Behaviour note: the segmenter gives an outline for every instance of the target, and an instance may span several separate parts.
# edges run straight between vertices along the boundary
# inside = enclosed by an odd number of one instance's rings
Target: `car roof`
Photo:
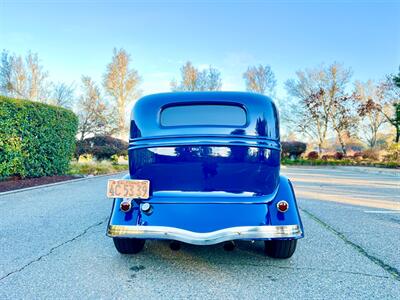
[[[131,119],[131,138],[146,138],[170,135],[197,134],[224,135],[228,134],[261,137],[275,140],[279,138],[279,123],[277,109],[272,99],[266,96],[256,93],[240,92],[211,91],[213,92],[174,92],[154,94],[143,97],[136,102],[132,110]],[[186,126],[170,128],[160,126],[160,114],[163,109],[169,106],[180,105],[183,104],[187,105],[194,104],[219,104],[226,105],[233,104],[241,106],[246,110],[247,118],[247,122],[245,126],[241,126],[235,129],[230,126],[226,128],[222,126]]]
[[[235,102],[243,104],[260,105],[265,105],[265,102],[273,102],[273,100],[267,96],[256,93],[245,92],[229,91],[197,91],[193,92],[175,92],[157,93],[145,96],[139,99],[135,104],[141,104],[151,102],[157,102],[160,106],[173,103],[180,102],[205,102]]]

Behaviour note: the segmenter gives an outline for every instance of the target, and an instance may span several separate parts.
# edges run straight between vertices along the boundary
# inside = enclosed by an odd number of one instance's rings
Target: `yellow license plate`
[[[149,199],[149,194],[150,180],[125,180],[119,179],[121,180],[109,180],[107,188],[107,197],[112,198],[128,198],[145,199]]]

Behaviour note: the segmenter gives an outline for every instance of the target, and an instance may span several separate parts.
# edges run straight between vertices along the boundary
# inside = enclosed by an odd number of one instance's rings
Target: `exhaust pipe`
[[[223,246],[224,250],[227,251],[233,251],[235,248],[235,243],[232,241],[227,241],[229,242],[225,242]]]
[[[177,241],[172,241],[170,244],[170,249],[174,251],[176,251],[180,250],[181,246],[181,243]]]

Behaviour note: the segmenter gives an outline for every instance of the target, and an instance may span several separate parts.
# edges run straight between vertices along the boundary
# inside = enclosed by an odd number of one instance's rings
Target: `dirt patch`
[[[61,175],[59,176],[47,176],[35,178],[23,179],[16,177],[9,178],[3,181],[0,181],[0,192],[4,192],[14,190],[30,187],[59,182],[76,179],[81,177],[77,176],[65,175]]]

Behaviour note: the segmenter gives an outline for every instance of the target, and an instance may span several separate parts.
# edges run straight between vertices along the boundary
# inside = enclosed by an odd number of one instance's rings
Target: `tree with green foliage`
[[[399,69],[399,73],[397,75],[393,75],[393,78],[392,79],[395,85],[400,88],[400,66]]]
[[[393,76],[392,81],[395,85],[391,88],[396,91],[393,92],[395,100],[393,102],[394,112],[393,117],[389,121],[394,127],[395,125],[396,133],[395,142],[398,143],[400,138],[400,66],[399,68],[399,72],[398,74]]]

